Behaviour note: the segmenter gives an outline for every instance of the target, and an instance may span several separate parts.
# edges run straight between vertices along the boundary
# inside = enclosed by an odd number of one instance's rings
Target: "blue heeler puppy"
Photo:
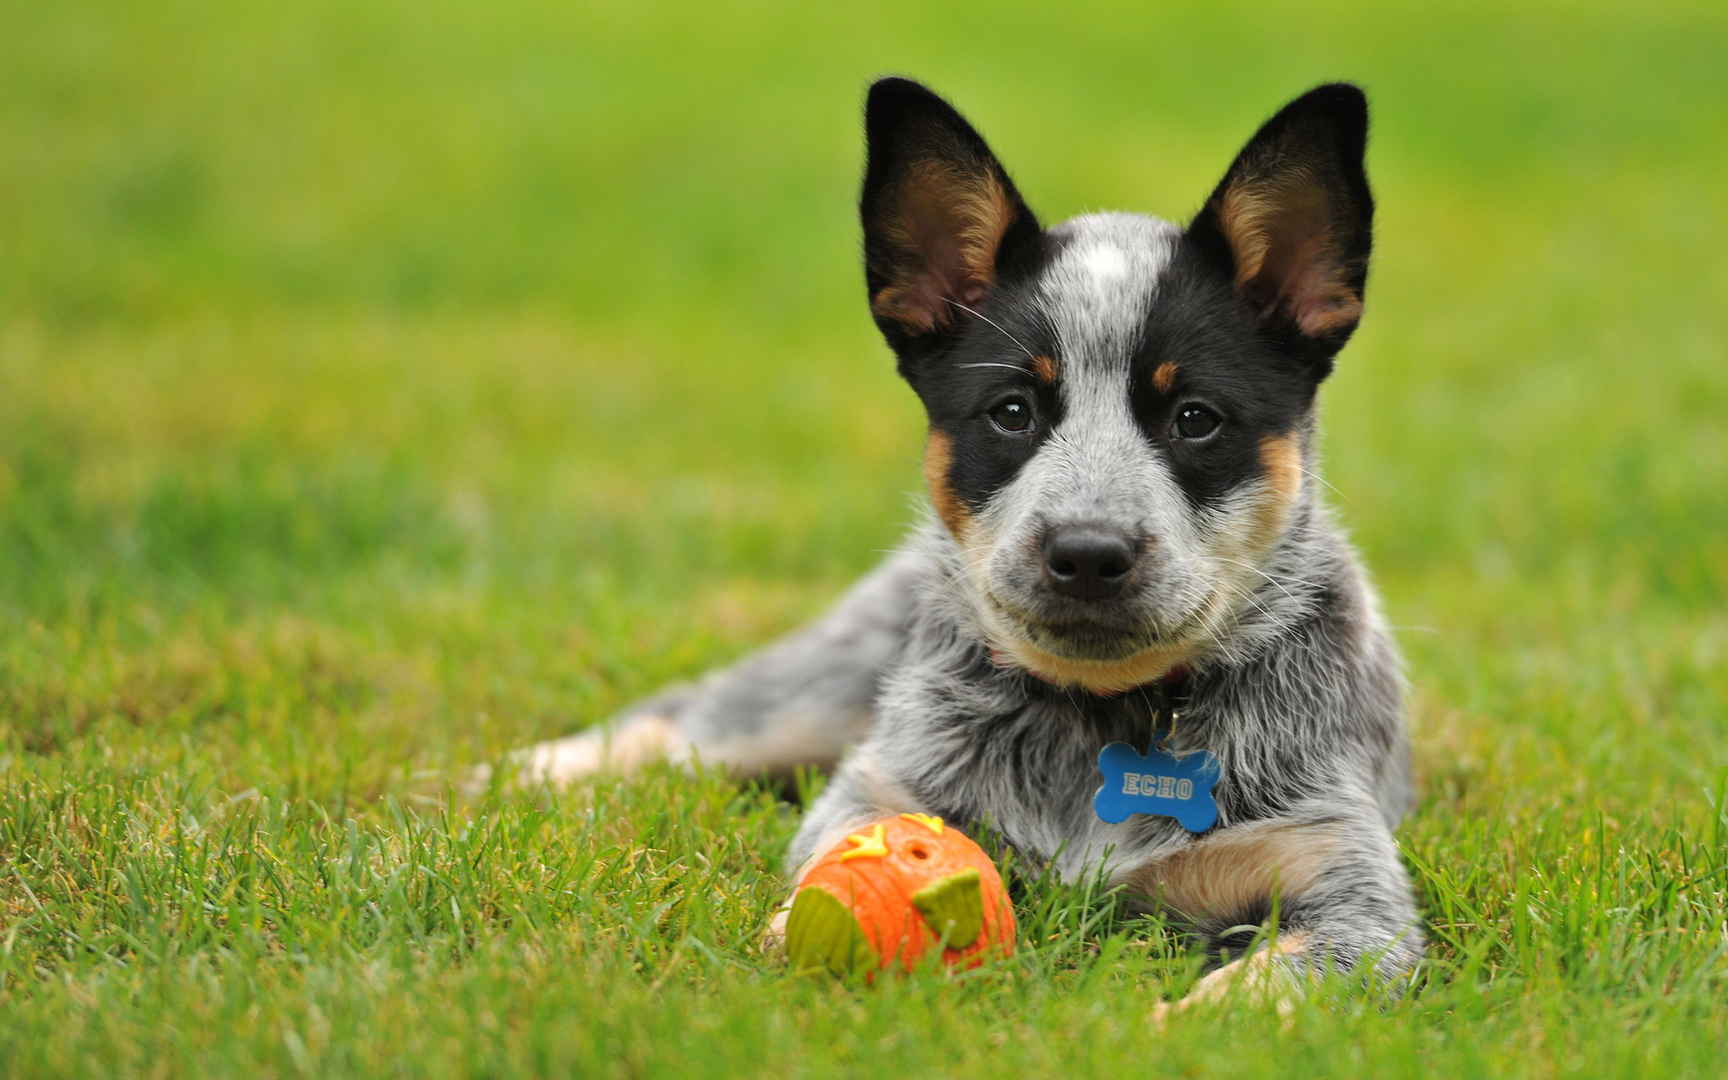
[[[521,774],[550,783],[654,760],[696,758],[750,775],[839,762],[833,779],[810,809],[787,859],[794,871],[862,823],[892,812],[923,811],[995,833],[1021,853],[1075,877],[1099,871],[1176,916],[1220,951],[1277,911],[1277,941],[1208,975],[1196,993],[1209,997],[1238,980],[1283,989],[1320,969],[1407,973],[1422,951],[1412,891],[1390,831],[1412,801],[1399,660],[1360,565],[1319,498],[1314,429],[1316,392],[1362,315],[1373,205],[1364,170],[1367,102],[1354,86],[1325,85],[1295,100],[1259,129],[1187,227],[1133,214],[1089,214],[1045,230],[979,134],[943,100],[914,82],[885,78],[870,89],[867,108],[868,163],[861,199],[867,291],[873,316],[929,415],[924,468],[933,513],[903,547],[811,626],[692,686],[672,688],[597,729],[529,750]],[[1168,815],[1103,813],[1106,798],[1133,797],[1139,777],[1101,774],[1101,751],[1112,742],[1211,768],[1216,822],[1196,834]]]

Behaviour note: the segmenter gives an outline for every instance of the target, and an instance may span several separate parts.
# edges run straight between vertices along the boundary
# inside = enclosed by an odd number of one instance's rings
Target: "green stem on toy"
[[[914,893],[911,899],[929,927],[943,939],[948,948],[964,948],[972,944],[983,930],[983,904],[981,875],[977,869],[967,869],[940,880]]]

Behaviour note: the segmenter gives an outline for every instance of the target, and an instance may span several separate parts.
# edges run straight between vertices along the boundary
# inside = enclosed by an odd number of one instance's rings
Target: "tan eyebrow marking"
[[[1058,366],[1052,357],[1046,354],[1041,354],[1033,357],[1033,372],[1038,379],[1047,384],[1053,384],[1057,379],[1059,372]]]
[[[1177,364],[1173,361],[1166,361],[1158,366],[1155,370],[1152,377],[1152,383],[1159,393],[1164,394],[1169,393],[1173,385],[1177,370]]]

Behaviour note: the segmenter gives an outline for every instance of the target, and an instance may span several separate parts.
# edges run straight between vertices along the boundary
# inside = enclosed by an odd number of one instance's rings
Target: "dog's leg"
[[[1230,961],[1202,978],[1185,999],[1155,1009],[1155,1017],[1238,993],[1285,1008],[1309,980],[1330,972],[1369,972],[1387,982],[1409,974],[1422,953],[1422,940],[1410,884],[1389,829],[1371,804],[1341,812],[1339,807],[1313,807],[1284,818],[1225,829],[1175,853],[1126,872],[1120,880],[1182,917],[1222,951],[1244,930],[1278,915],[1272,938],[1247,955]]]
[[[518,755],[518,778],[525,783],[565,784],[601,771],[626,772],[659,760],[691,761],[724,767],[742,776],[787,775],[802,765],[829,767],[867,731],[880,674],[901,649],[915,592],[927,571],[925,556],[900,550],[861,580],[828,612],[802,629],[694,683],[671,687],[585,732],[534,746]]]

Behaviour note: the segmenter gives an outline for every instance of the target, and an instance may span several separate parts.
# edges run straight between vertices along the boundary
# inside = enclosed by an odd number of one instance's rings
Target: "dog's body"
[[[1218,948],[1277,913],[1281,936],[1258,970],[1288,973],[1374,964],[1382,975],[1407,972],[1421,953],[1414,903],[1391,833],[1411,798],[1398,657],[1356,559],[1318,499],[1313,446],[1314,394],[1360,317],[1373,208],[1362,166],[1367,110],[1354,87],[1324,86],[1291,104],[1257,133],[1187,230],[1147,217],[1090,214],[1044,232],[983,140],[945,103],[914,83],[887,79],[873,87],[867,112],[870,161],[861,202],[871,309],[931,420],[925,467],[935,516],[821,620],[732,668],[644,703],[603,728],[530,751],[524,773],[548,781],[690,755],[749,774],[840,763],[791,847],[796,868],[864,822],[891,812],[931,811],[968,828],[988,827],[1017,850],[1074,877],[1098,871],[1175,914]],[[1217,825],[1196,836],[1169,817],[1137,816],[1113,825],[1094,812],[1100,748],[1116,740],[1144,748],[1158,740],[1175,754],[1206,750],[1219,762]]]

